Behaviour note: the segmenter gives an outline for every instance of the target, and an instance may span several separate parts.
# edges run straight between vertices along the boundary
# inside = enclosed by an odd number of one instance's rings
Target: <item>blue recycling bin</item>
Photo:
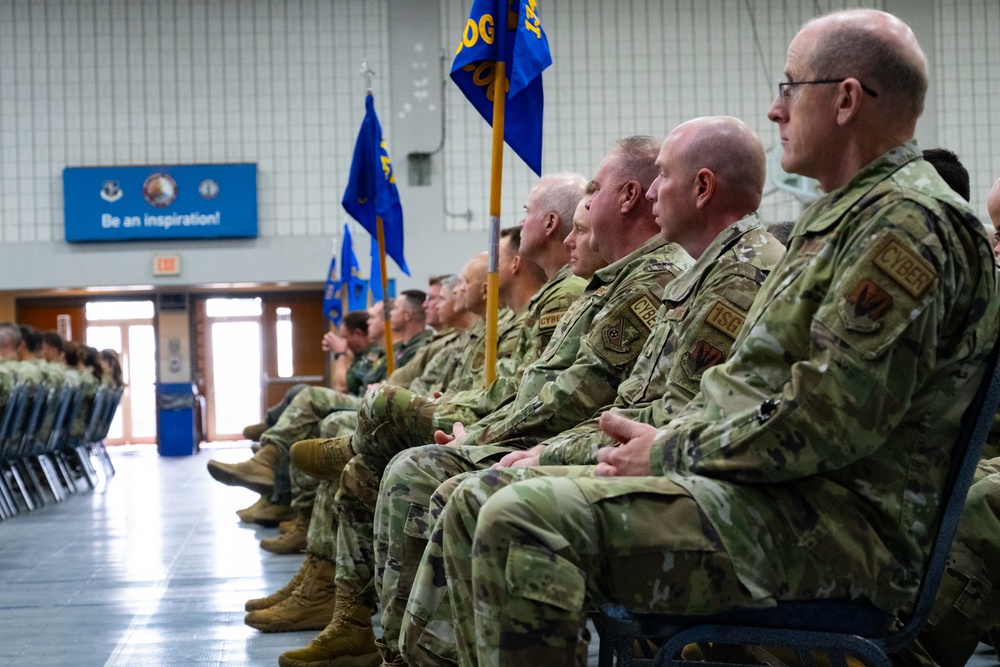
[[[158,383],[157,388],[158,433],[157,438],[158,453],[162,456],[185,456],[193,454],[198,443],[195,416],[196,401],[193,385],[189,383]]]

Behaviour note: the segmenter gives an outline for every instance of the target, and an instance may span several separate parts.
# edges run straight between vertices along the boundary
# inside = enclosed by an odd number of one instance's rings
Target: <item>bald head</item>
[[[813,42],[808,62],[817,79],[835,79],[853,77],[870,90],[875,91],[880,105],[915,122],[922,112],[928,79],[926,59],[912,30],[897,17],[882,11],[866,9],[854,9],[830,14],[813,20],[806,24],[797,37]]]
[[[668,136],[678,139],[674,145],[679,152],[677,159],[688,167],[692,173],[700,169],[708,169],[713,173],[718,184],[719,202],[727,208],[735,207],[741,217],[754,211],[759,207],[766,178],[766,160],[764,146],[757,134],[738,118],[727,116],[712,116],[694,119],[677,126]]]
[[[476,255],[465,265],[460,274],[459,288],[462,295],[462,304],[465,311],[480,315],[485,315],[486,299],[486,287],[488,271],[488,254],[484,252]]]

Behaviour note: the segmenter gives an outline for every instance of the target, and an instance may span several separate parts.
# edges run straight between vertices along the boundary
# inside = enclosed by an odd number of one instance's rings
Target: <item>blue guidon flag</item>
[[[507,93],[504,128],[504,140],[527,164],[537,175],[541,173],[543,97],[541,72],[552,63],[547,39],[538,16],[536,0],[474,0],[470,16],[464,27],[450,76],[488,123],[492,124],[493,104],[494,61],[502,59],[506,63]]]
[[[342,201],[344,209],[372,235],[374,244],[377,237],[376,217],[382,218],[386,254],[391,257],[405,274],[410,275],[404,256],[403,231],[403,215],[394,173],[374,107],[373,96],[369,93],[366,97],[366,113],[357,138],[347,186]]]
[[[344,299],[343,288],[347,290],[346,306],[348,311],[363,309],[367,306],[367,282],[360,277],[358,261],[353,250],[353,245],[349,227],[345,223],[340,254],[340,270],[338,275],[336,255],[332,258],[327,276],[324,295],[324,312],[326,316],[334,325],[338,325],[343,315]]]

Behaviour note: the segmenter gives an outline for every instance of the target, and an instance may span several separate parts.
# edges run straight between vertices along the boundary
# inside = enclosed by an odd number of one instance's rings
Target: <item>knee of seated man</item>
[[[365,461],[363,456],[354,456],[348,462],[341,474],[340,485],[344,492],[350,494],[367,507],[374,508],[377,501],[380,481],[380,476]]]
[[[559,511],[551,504],[539,506],[536,502],[542,496],[520,493],[516,484],[500,489],[486,501],[479,512],[476,535],[489,535],[492,542],[509,543],[503,574],[507,592],[511,597],[556,608],[573,614],[583,611],[586,599],[586,575],[581,568],[558,552],[569,544],[563,536],[533,529],[530,536],[523,535],[523,527],[544,525],[549,523],[538,516],[549,511]],[[467,483],[459,486],[459,491],[466,487]]]

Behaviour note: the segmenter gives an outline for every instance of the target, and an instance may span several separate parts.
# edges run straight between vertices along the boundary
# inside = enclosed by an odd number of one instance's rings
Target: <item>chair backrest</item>
[[[45,407],[54,396],[54,388],[44,379],[35,389],[29,409],[25,411],[26,416],[21,434],[20,454],[23,454],[29,450],[34,441],[35,436],[42,423]]]
[[[28,396],[29,388],[28,384],[22,380],[14,384],[8,396],[0,424],[0,458],[8,452],[8,444],[14,441],[12,435],[15,428],[15,423],[22,412]]]
[[[908,645],[915,639],[931,612],[957,528],[961,518],[970,486],[1000,402],[1000,340],[991,352],[984,376],[975,396],[963,416],[961,427],[953,449],[951,462],[942,497],[941,517],[912,613],[901,628],[885,639],[886,652],[891,653]]]
[[[95,441],[94,435],[99,427],[104,411],[104,406],[107,401],[112,389],[105,385],[101,385],[97,390],[93,401],[90,407],[90,413],[88,417],[87,424],[82,440],[83,443],[89,443]]]
[[[103,407],[102,416],[96,432],[95,431],[93,442],[101,441],[106,437],[120,403],[125,386],[118,386],[110,391]]]
[[[55,451],[63,448],[68,445],[72,429],[80,412],[83,407],[84,397],[84,389],[80,386],[72,387],[72,394],[65,414],[61,422],[57,423],[53,428],[48,441],[47,446],[47,451]]]
[[[56,400],[52,402],[46,416],[45,427],[38,434],[36,438],[36,445],[40,451],[46,452],[52,451],[66,428],[68,428],[67,418],[74,403],[78,403],[77,398],[81,393],[81,388],[67,383],[61,388]]]

